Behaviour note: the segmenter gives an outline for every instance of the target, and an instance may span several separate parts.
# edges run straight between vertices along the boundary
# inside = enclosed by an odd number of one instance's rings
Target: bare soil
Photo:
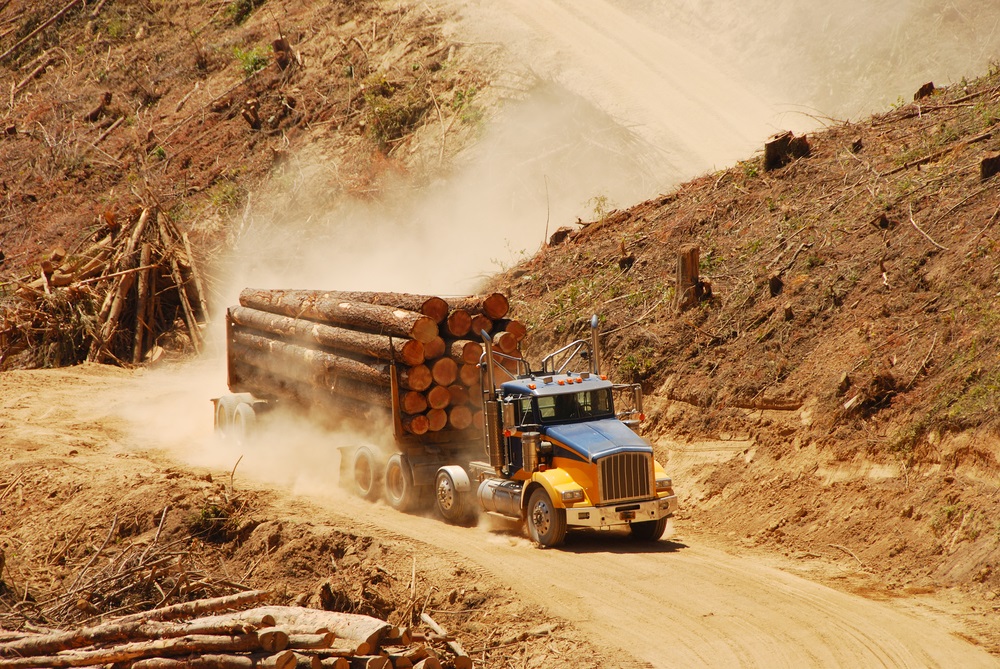
[[[674,476],[683,503],[671,537],[649,552],[626,548],[621,536],[577,535],[562,552],[531,549],[517,528],[455,528],[346,497],[332,488],[336,459],[322,437],[308,459],[266,444],[242,454],[211,441],[209,399],[225,378],[219,368],[120,369],[93,365],[0,374],[0,586],[3,626],[71,626],[103,614],[244,587],[266,587],[279,603],[295,602],[369,612],[403,623],[428,610],[488,666],[546,666],[567,661],[593,667],[736,664],[778,666],[997,666],[1000,610],[996,331],[998,186],[980,179],[980,160],[1000,148],[1000,79],[992,75],[856,124],[837,125],[809,136],[810,156],[768,173],[758,155],[625,211],[609,212],[492,280],[533,331],[528,356],[585,334],[591,312],[601,313],[608,372],[647,389],[647,435]],[[1,148],[0,246],[5,280],[36,274],[38,260],[58,244],[71,249],[139,206],[157,205],[190,231],[204,260],[214,260],[235,236],[247,193],[299,150],[337,162],[329,196],[375,197],[402,174],[425,180],[462,141],[420,144],[421,133],[463,132],[464,93],[487,76],[462,64],[462,45],[442,37],[442,17],[422,7],[368,3],[262,3],[245,18],[233,13],[242,3],[109,3],[77,8],[0,61],[10,95]],[[684,314],[673,310],[675,256],[682,243],[698,243],[711,297]],[[61,8],[62,2],[13,2],[0,5],[0,46],[7,50]],[[155,544],[171,568],[102,586],[132,554]],[[304,60],[282,71],[273,60],[252,75],[243,66],[283,34]],[[4,350],[4,368],[37,365],[45,352]],[[255,130],[240,113],[255,98],[264,126]],[[84,119],[105,90],[113,101],[95,120]],[[291,476],[278,465],[290,458],[303,461]]]

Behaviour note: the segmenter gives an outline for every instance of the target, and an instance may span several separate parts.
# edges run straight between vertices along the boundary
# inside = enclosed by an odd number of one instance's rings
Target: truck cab
[[[678,508],[671,480],[653,456],[652,445],[631,429],[643,418],[641,388],[637,385],[615,385],[600,373],[595,318],[592,341],[579,340],[543,359],[541,372],[510,373],[494,362],[499,356],[488,347],[484,360],[487,415],[496,418],[485,423],[488,462],[472,462],[468,471],[479,480],[477,495],[480,507],[488,513],[525,519],[531,538],[544,547],[561,544],[569,527],[611,528],[628,527],[635,538],[650,541],[661,538],[668,519]],[[631,409],[616,414],[615,396],[631,397]],[[571,364],[590,362],[588,371],[570,371]],[[496,385],[496,374],[505,374],[511,378]]]

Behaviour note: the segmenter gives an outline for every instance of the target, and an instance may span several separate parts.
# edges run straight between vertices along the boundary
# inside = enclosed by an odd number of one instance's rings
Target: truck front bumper
[[[567,507],[566,512],[567,525],[577,527],[608,528],[625,526],[633,522],[655,521],[661,518],[670,516],[678,509],[677,495],[671,495],[653,500],[637,502],[631,502],[606,506],[594,507]]]

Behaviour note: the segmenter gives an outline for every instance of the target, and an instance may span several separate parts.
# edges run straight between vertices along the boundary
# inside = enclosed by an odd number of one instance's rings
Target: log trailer
[[[404,429],[400,377],[395,364],[389,363],[390,409],[394,435],[394,453],[368,442],[341,449],[341,480],[362,497],[373,501],[381,497],[396,510],[411,511],[429,502],[448,523],[469,524],[480,512],[524,522],[531,539],[543,548],[561,545],[569,528],[629,528],[632,538],[645,541],[659,540],[678,505],[671,479],[653,456],[653,447],[633,430],[643,418],[641,386],[613,384],[601,371],[597,316],[591,318],[591,337],[573,342],[544,357],[538,370],[531,369],[524,357],[508,355],[494,349],[494,338],[484,331],[480,333],[485,350],[480,359],[481,397],[474,400],[483,410],[482,430],[443,431],[414,434]],[[256,383],[234,345],[232,317],[227,318],[230,395],[214,399],[216,428],[227,438],[240,438],[256,421],[256,415],[280,404],[297,404],[315,414],[317,401],[324,411],[335,409],[336,399],[276,391],[276,385]],[[615,399],[632,406],[616,414]]]

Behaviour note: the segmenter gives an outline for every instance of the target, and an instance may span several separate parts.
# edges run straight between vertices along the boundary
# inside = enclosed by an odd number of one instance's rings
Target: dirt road
[[[954,621],[906,606],[906,600],[874,602],[805,580],[758,561],[706,547],[684,523],[679,523],[672,539],[641,548],[614,534],[571,535],[563,550],[537,550],[513,527],[457,528],[428,517],[402,514],[380,504],[365,503],[341,492],[334,483],[336,468],[328,453],[345,435],[291,434],[286,426],[262,437],[262,442],[240,451],[212,440],[209,397],[220,385],[217,365],[209,363],[136,374],[98,366],[5,374],[0,379],[0,437],[14,464],[63,462],[71,469],[126,477],[146,457],[231,470],[239,458],[239,478],[262,488],[283,491],[275,502],[278,513],[301,514],[303,505],[320,521],[374,535],[411,537],[426,547],[426,555],[443,553],[513,589],[518,596],[569,622],[600,647],[632,656],[652,667],[740,666],[745,667],[999,667],[1000,660],[953,634]]]

